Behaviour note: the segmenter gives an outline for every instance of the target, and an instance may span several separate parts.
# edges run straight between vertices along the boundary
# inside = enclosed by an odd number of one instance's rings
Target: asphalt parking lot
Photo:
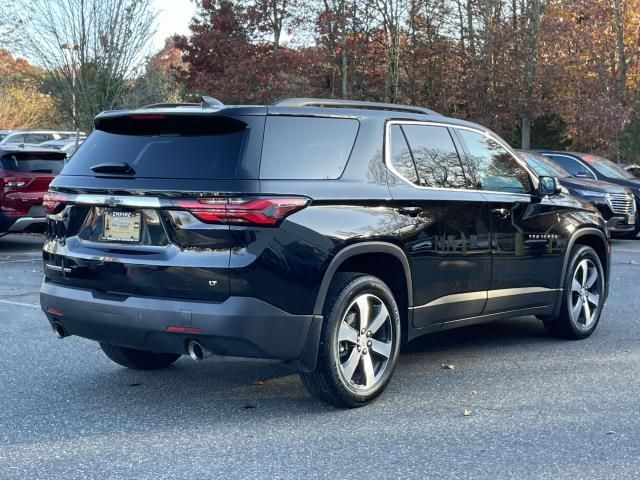
[[[640,479],[640,330],[637,323],[640,306],[640,240],[614,242],[611,293],[598,330],[590,339],[575,343],[548,338],[539,322],[529,317],[435,334],[412,343],[405,349],[388,392],[370,407],[343,412],[319,403],[306,394],[296,375],[282,365],[253,361],[208,360],[198,364],[184,357],[168,370],[153,372],[128,371],[110,362],[93,342],[74,337],[61,340],[55,338],[38,306],[38,290],[42,275],[39,236],[8,236],[0,240],[0,478],[296,478],[561,479]]]

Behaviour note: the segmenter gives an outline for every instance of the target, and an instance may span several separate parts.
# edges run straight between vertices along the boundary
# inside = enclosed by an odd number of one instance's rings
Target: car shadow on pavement
[[[523,343],[542,342],[556,342],[556,339],[547,334],[542,323],[534,317],[515,317],[513,318],[438,332],[420,337],[408,343],[403,349],[403,353],[420,353],[442,351],[453,349],[458,350],[477,349],[516,345]]]
[[[11,234],[0,237],[0,255],[11,253],[17,254],[31,252],[39,252],[40,249],[44,241],[44,237],[40,235],[30,234]]]

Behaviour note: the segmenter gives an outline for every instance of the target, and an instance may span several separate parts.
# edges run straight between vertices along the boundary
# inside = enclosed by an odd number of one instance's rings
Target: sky
[[[153,6],[158,13],[157,22],[157,31],[153,40],[153,51],[156,51],[164,47],[164,39],[174,34],[185,34],[189,33],[188,27],[191,19],[196,10],[196,4],[191,0],[153,0]]]

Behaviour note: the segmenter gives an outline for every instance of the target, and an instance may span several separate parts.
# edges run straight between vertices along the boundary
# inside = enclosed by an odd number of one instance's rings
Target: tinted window
[[[359,122],[353,119],[349,119],[273,116],[267,118],[264,137],[260,174],[262,179],[337,179],[342,175],[356,138]]]
[[[137,177],[158,178],[231,179],[235,177],[248,129],[246,124],[238,120],[226,117],[180,116],[142,116],[118,117],[111,119],[103,119],[96,130],[85,140],[64,169],[65,175],[95,175],[90,167],[102,163],[128,163],[135,171]]]
[[[592,155],[583,155],[582,158],[592,166],[596,170],[603,175],[613,178],[622,179],[632,179],[636,178],[632,174],[621,167],[603,157]]]
[[[22,134],[15,134],[17,135],[10,136],[6,141],[7,144],[19,144],[24,143],[24,135]]]
[[[434,126],[420,125],[403,125],[403,130],[407,138],[419,177],[419,185],[427,187],[450,188],[465,188],[465,178],[455,145],[447,128]]]
[[[531,180],[527,172],[515,159],[510,152],[494,140],[485,135],[467,130],[459,129],[458,132],[465,143],[469,153],[467,173],[474,188],[483,190],[516,193],[526,193],[532,190]]]
[[[0,164],[4,169],[16,172],[31,173],[47,173],[58,174],[64,166],[64,161],[66,157],[65,153],[53,152],[49,153],[21,152],[11,152],[3,155],[0,160]]]
[[[550,158],[557,163],[563,168],[569,172],[572,176],[581,177],[594,178],[593,174],[581,163],[577,160],[563,155],[546,155]]]
[[[391,128],[390,144],[391,148],[391,162],[395,170],[403,177],[407,180],[415,184],[419,183],[413,159],[404,135],[400,126],[394,124]]]
[[[25,134],[25,143],[38,144],[39,144],[46,141],[51,139],[49,135],[45,134]]]

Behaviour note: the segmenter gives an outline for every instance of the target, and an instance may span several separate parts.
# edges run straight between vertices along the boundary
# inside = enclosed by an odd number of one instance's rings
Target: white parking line
[[[4,260],[0,261],[0,264],[16,263],[23,262],[36,262],[40,260],[36,258],[32,259],[28,259],[10,260]]]
[[[640,250],[634,250],[626,249],[614,248],[613,251],[613,253],[617,252],[634,253],[640,253]]]
[[[31,304],[22,302],[18,302],[9,300],[6,300],[0,299],[0,304],[5,304],[19,306],[29,307],[33,308],[40,309],[40,305],[36,304]]]

